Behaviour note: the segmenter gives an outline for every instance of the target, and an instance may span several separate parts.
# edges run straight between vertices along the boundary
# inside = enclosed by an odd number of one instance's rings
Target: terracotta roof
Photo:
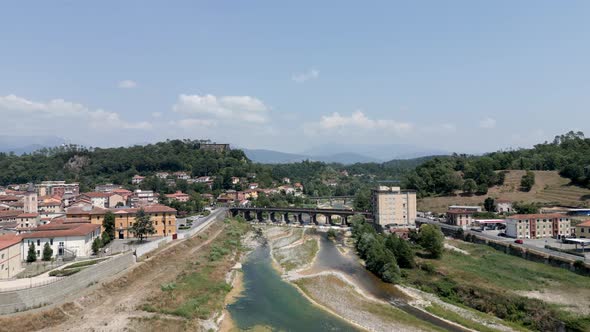
[[[12,195],[0,195],[0,201],[17,201],[21,199],[21,197],[19,197]]]
[[[109,193],[99,192],[88,192],[80,194],[80,196],[86,196],[92,198],[96,198],[109,197],[110,195]]]
[[[40,228],[45,226],[49,226],[52,224],[43,225],[36,228],[31,233],[27,233],[21,234],[22,239],[33,238],[49,238],[60,237],[81,236],[85,236],[98,229],[100,231],[101,225],[95,224],[86,223],[84,224],[74,224],[68,225],[66,224],[54,225],[54,228]],[[63,226],[60,228],[56,226]]]
[[[18,243],[20,243],[21,239],[21,237],[15,234],[3,234],[5,235],[0,235],[0,250],[2,250]]]
[[[21,210],[8,210],[6,211],[0,211],[0,218],[5,217],[16,217],[24,212]]]
[[[37,217],[40,215],[37,213],[23,213],[16,216],[19,218],[30,218]]]
[[[107,209],[102,208],[94,206],[93,205],[90,209],[85,207],[72,207],[67,209],[66,212],[68,214],[81,214],[86,215],[105,214],[107,210]]]
[[[513,215],[508,217],[508,219],[544,219],[563,218],[567,218],[567,216],[563,214],[558,214],[552,213],[554,214],[519,214]]]
[[[590,220],[586,220],[588,221],[585,221],[577,225],[576,227],[590,227]]]
[[[116,189],[112,190],[113,193],[122,194],[132,194],[132,192],[128,190],[124,189]]]

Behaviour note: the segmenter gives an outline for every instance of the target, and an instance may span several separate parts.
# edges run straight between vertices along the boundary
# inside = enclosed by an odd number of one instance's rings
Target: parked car
[[[518,239],[514,241],[514,243],[521,244],[523,244],[524,243],[522,239]]]
[[[497,236],[503,237],[507,237],[506,233],[502,232],[501,232],[497,234],[499,235]]]

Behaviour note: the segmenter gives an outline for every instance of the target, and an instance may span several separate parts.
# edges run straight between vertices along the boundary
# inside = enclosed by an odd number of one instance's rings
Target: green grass
[[[590,283],[590,278],[559,268],[540,263],[530,261],[514,256],[505,254],[487,246],[468,243],[461,241],[452,241],[452,244],[470,253],[470,255],[464,255],[460,253],[446,251],[441,260],[437,261],[431,261],[435,266],[437,270],[446,271],[455,278],[467,282],[488,284],[503,289],[530,291],[531,290],[540,290],[549,286],[554,287],[558,284],[565,288],[586,288]]]
[[[448,310],[441,306],[434,303],[424,309],[434,315],[456,323],[460,325],[477,331],[486,332],[495,332],[500,331],[464,317],[454,311]]]
[[[196,261],[190,262],[173,282],[160,285],[160,292],[143,305],[143,310],[152,312],[156,312],[178,316],[188,319],[207,319],[222,309],[225,298],[232,286],[225,282],[225,276],[234,263],[230,258],[230,253],[238,252],[242,250],[240,239],[248,230],[250,226],[246,222],[241,223],[234,220],[228,220],[225,230],[206,247],[196,253]]]
[[[84,268],[79,267],[77,268],[72,268],[56,270],[50,272],[49,275],[51,276],[60,277],[69,276],[74,274],[82,270]]]
[[[554,329],[556,320],[562,320],[571,331],[590,331],[590,325],[580,328],[590,317],[567,312],[564,308],[520,295],[518,291],[526,291],[550,289],[554,291],[562,291],[568,294],[584,293],[590,283],[590,278],[563,269],[505,254],[485,245],[478,245],[452,239],[451,244],[470,253],[466,255],[446,250],[441,260],[432,260],[418,259],[418,265],[432,264],[433,272],[417,269],[403,270],[404,282],[427,292],[435,294],[445,301],[449,303],[478,310],[480,312],[492,314],[504,320],[525,328],[544,331]]]
[[[83,261],[75,263],[72,264],[65,267],[64,269],[69,269],[74,268],[85,267],[99,263],[108,259],[109,258],[105,258],[101,259],[98,259],[90,261]]]

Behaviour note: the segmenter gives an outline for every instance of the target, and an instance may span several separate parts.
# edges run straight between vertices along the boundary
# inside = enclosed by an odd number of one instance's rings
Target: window
[[[51,238],[50,241],[50,245],[53,245],[53,238]]]
[[[40,239],[38,239],[37,242],[37,246],[40,246]]]

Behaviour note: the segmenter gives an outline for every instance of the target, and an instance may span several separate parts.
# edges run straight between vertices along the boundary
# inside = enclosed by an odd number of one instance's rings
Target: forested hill
[[[531,149],[523,149],[490,153],[482,156],[454,155],[446,157],[438,157],[421,164],[408,174],[405,178],[404,185],[408,188],[417,190],[421,196],[450,194],[462,188],[465,182],[469,179],[474,180],[478,192],[485,193],[490,186],[503,183],[503,173],[499,170],[552,170],[559,171],[562,176],[568,178],[575,184],[588,187],[590,183],[590,138],[585,138],[583,132],[570,132],[564,135],[557,136],[553,141],[536,145]]]
[[[205,176],[216,176],[216,189],[236,189],[231,184],[231,177],[245,178],[252,174],[256,174],[256,178],[250,180],[266,187],[282,182],[283,177],[289,177],[294,182],[302,182],[310,195],[353,194],[364,184],[375,180],[386,179],[398,179],[428,158],[396,161],[380,164],[374,163],[346,165],[307,161],[287,164],[273,165],[260,164],[251,162],[242,151],[236,149],[224,152],[203,151],[198,141],[184,140],[170,140],[149,145],[114,148],[86,148],[74,145],[43,149],[30,154],[19,155],[0,153],[0,185],[16,183],[38,182],[48,180],[62,180],[80,182],[83,191],[93,189],[96,184],[109,183],[129,185],[132,177],[137,174],[149,176],[161,171],[187,171],[192,177]],[[159,191],[161,185],[157,183],[147,188]],[[333,180],[339,184],[335,186],[328,185]],[[346,170],[350,176],[344,176]]]
[[[189,141],[171,140],[150,145],[114,148],[86,148],[73,145],[39,150],[33,153],[20,156],[10,154],[0,153],[0,185],[15,183],[37,182],[47,180],[63,180],[80,182],[89,186],[99,183],[112,182],[119,184],[127,184],[133,175],[139,174],[148,175],[160,171],[189,171],[194,176],[228,173],[245,176],[247,172],[256,171],[256,166],[249,161],[241,150],[233,150],[223,153],[201,150],[198,141]]]

